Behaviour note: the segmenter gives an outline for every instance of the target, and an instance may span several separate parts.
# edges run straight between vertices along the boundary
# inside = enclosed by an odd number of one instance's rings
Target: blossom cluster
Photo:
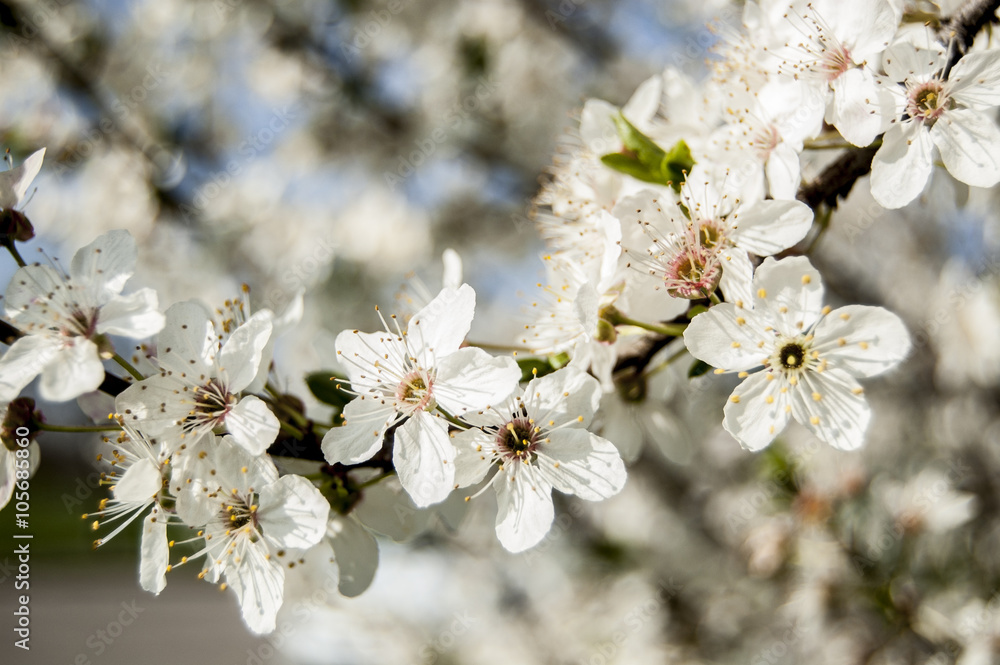
[[[873,414],[860,382],[898,368],[911,352],[910,334],[900,317],[879,306],[828,303],[823,277],[808,257],[833,219],[839,191],[815,201],[801,195],[820,150],[870,151],[870,195],[888,210],[918,199],[934,172],[977,188],[1000,183],[1000,136],[994,113],[1000,102],[1000,52],[982,44],[961,45],[923,26],[911,26],[899,2],[766,1],[746,3],[741,30],[722,35],[711,79],[696,83],[672,68],[645,81],[621,109],[597,98],[585,102],[578,125],[537,198],[535,221],[546,246],[543,278],[522,335],[502,354],[471,338],[477,293],[453,271],[410,315],[378,313],[381,331],[340,331],[330,358],[309,377],[310,396],[288,393],[274,357],[278,337],[303,319],[304,296],[289,299],[281,312],[252,308],[248,290],[216,310],[190,299],[162,308],[154,288],[126,289],[137,263],[137,245],[127,230],[108,231],[77,252],[67,272],[57,261],[25,265],[11,240],[4,243],[20,264],[4,297],[7,324],[15,334],[0,361],[0,394],[5,431],[21,424],[42,432],[46,420],[21,393],[37,377],[39,397],[52,402],[76,400],[99,427],[107,428],[108,497],[85,516],[105,544],[137,519],[141,524],[140,584],[153,593],[164,590],[168,571],[189,564],[200,566],[199,577],[233,589],[250,630],[269,633],[298,576],[339,575],[341,593],[352,597],[366,590],[377,568],[377,534],[402,541],[492,489],[496,497],[495,536],[509,553],[534,548],[550,533],[557,514],[552,490],[588,501],[610,500],[626,486],[626,465],[641,454],[615,431],[612,414],[622,400],[635,403],[625,376],[631,367],[646,381],[684,357],[694,374],[737,375],[736,383],[716,422],[749,452],[767,448],[795,420],[836,450],[861,449]],[[0,177],[0,209],[14,219],[41,164],[43,150]],[[0,504],[9,501],[15,476],[14,454],[0,445]],[[390,523],[401,505],[416,523]],[[675,340],[672,356],[656,364],[651,359]]]

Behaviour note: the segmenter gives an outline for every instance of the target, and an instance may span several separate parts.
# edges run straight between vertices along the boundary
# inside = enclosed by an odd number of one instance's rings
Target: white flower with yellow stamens
[[[166,326],[157,339],[157,361],[161,372],[128,388],[116,398],[116,409],[128,423],[150,435],[161,437],[170,452],[176,450],[183,440],[191,440],[224,425],[235,441],[253,455],[261,455],[275,439],[279,429],[278,420],[263,401],[252,395],[241,395],[258,374],[272,331],[273,314],[267,310],[259,311],[234,329],[223,342],[207,310],[197,302],[189,301],[171,305],[166,314]]]
[[[463,284],[459,289],[446,288],[409,321],[405,333],[397,324],[395,332],[368,333],[346,330],[336,337],[337,357],[347,371],[353,391],[359,395],[344,408],[344,425],[331,429],[323,438],[322,449],[328,463],[358,463],[369,459],[382,447],[385,431],[401,420],[407,419],[395,433],[392,459],[402,485],[419,508],[443,501],[454,487],[454,448],[448,436],[448,421],[435,413],[440,408],[454,417],[501,400],[515,390],[521,372],[511,357],[494,358],[479,348],[460,348],[473,320],[476,295],[471,287]]]
[[[618,494],[624,485],[626,472],[618,451],[610,441],[587,431],[601,396],[600,384],[593,377],[572,368],[565,368],[544,377],[533,379],[524,390],[509,397],[504,403],[464,417],[475,427],[455,435],[454,440],[459,452],[456,462],[456,488],[480,482],[494,465],[499,469],[490,483],[496,490],[499,507],[495,530],[502,545],[511,552],[520,552],[537,544],[550,529],[554,516],[552,488],[593,502]]]
[[[0,361],[0,401],[11,401],[37,376],[41,375],[39,390],[42,397],[55,401],[67,401],[98,388],[105,376],[102,359],[114,355],[108,335],[117,335],[138,339],[154,334],[164,326],[164,316],[157,311],[157,293],[148,287],[126,295],[120,294],[136,268],[137,252],[135,241],[127,231],[115,230],[104,234],[75,253],[68,274],[57,265],[30,265],[20,268],[14,275],[6,292],[5,309],[10,321],[26,335],[14,342]]]
[[[144,516],[141,541],[140,581],[143,588],[158,595],[166,585],[165,574],[168,566],[169,554],[166,530],[170,516],[161,504],[166,486],[165,482],[169,458],[160,444],[147,438],[126,424],[115,440],[104,439],[112,448],[110,457],[99,456],[97,461],[108,461],[114,469],[103,477],[104,482],[111,486],[112,496],[101,500],[98,512],[83,515],[84,519],[94,518],[93,529],[121,521],[110,533],[94,542],[95,548],[107,543],[140,516]]]
[[[329,505],[320,492],[305,478],[292,474],[279,477],[276,467],[266,456],[254,457],[228,437],[221,437],[198,450],[199,446],[191,446],[183,452],[198,460],[188,467],[202,482],[207,501],[182,503],[178,500],[177,513],[186,524],[199,528],[198,537],[203,539],[204,547],[194,555],[181,559],[181,564],[204,554],[207,558],[200,576],[214,583],[221,579],[237,593],[246,624],[257,634],[274,630],[276,615],[282,603],[284,586],[284,567],[280,559],[290,550],[307,550],[320,542],[326,534]]]
[[[724,426],[747,450],[759,450],[767,446],[793,417],[817,436],[838,449],[851,450],[861,446],[871,413],[857,379],[879,374],[897,365],[910,351],[909,335],[899,318],[881,307],[851,305],[834,310],[823,306],[823,287],[819,274],[804,256],[776,261],[769,257],[758,269],[753,281],[755,293],[752,302],[722,303],[695,317],[683,336],[691,355],[718,368],[717,373],[737,371],[744,380],[733,392],[725,408]]]

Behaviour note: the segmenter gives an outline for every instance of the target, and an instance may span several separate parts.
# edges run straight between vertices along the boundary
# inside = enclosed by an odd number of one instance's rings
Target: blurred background
[[[794,425],[761,455],[747,453],[721,429],[722,406],[733,385],[721,377],[686,378],[687,362],[660,373],[639,403],[608,397],[602,419],[606,437],[643,443],[623,494],[602,504],[558,500],[556,525],[540,546],[520,556],[504,552],[494,538],[492,492],[473,504],[461,524],[433,515],[405,545],[382,537],[379,572],[371,589],[358,599],[324,598],[321,606],[288,607],[275,635],[257,639],[243,627],[235,599],[179,568],[158,598],[138,587],[138,533],[126,532],[96,553],[82,513],[94,510],[105,490],[97,486],[94,442],[81,435],[42,436],[43,466],[32,483],[32,652],[13,650],[13,511],[0,512],[0,652],[4,663],[408,664],[413,663],[1000,663],[1000,528],[997,479],[1000,468],[1000,302],[996,191],[972,191],[943,177],[910,207],[887,214],[858,186],[812,257],[827,283],[829,303],[883,304],[905,318],[916,348],[902,368],[865,386],[875,414],[865,449],[851,454],[833,451]],[[140,244],[139,268],[130,286],[157,288],[162,308],[194,296],[215,307],[249,283],[253,305],[281,311],[295,292],[306,290],[306,317],[277,347],[278,372],[290,390],[305,396],[302,375],[331,365],[333,336],[343,328],[375,329],[375,303],[391,310],[400,286],[414,270],[429,286],[440,280],[442,250],[458,249],[479,301],[472,337],[485,343],[509,341],[527,320],[524,308],[542,274],[541,244],[530,219],[532,197],[571,137],[584,99],[595,96],[622,105],[640,82],[669,65],[699,80],[716,33],[704,26],[739,26],[741,3],[724,0],[388,0],[384,2],[299,0],[37,0],[0,3],[0,142],[19,160],[42,146],[48,152],[27,212],[38,235],[22,252],[31,261],[35,246],[68,262],[74,251],[108,229],[127,228]],[[50,423],[78,420],[76,407],[41,405]],[[14,270],[8,260],[0,265],[4,284]]]

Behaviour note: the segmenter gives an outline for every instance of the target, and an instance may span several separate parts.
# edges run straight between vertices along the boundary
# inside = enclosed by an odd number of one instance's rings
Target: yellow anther
[[[763,288],[758,290],[757,295],[759,298],[763,299],[767,297],[767,291]]]

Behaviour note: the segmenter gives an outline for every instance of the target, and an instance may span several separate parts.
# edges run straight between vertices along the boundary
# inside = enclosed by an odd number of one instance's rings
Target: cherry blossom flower
[[[273,314],[268,310],[261,310],[239,325],[222,341],[207,310],[195,300],[172,305],[166,312],[166,326],[157,338],[159,374],[134,384],[116,398],[116,409],[131,425],[152,436],[162,437],[172,453],[186,438],[194,438],[224,424],[234,441],[254,455],[260,455],[276,439],[279,428],[278,420],[264,402],[254,395],[240,395],[257,377],[272,330]]]
[[[280,477],[274,464],[266,457],[254,457],[229,437],[217,438],[208,433],[199,444],[181,453],[195,460],[188,468],[204,483],[206,502],[177,503],[177,513],[186,524],[197,528],[204,547],[194,555],[181,559],[182,564],[201,556],[206,556],[201,576],[214,583],[222,579],[235,591],[240,603],[243,617],[250,629],[259,634],[274,631],[276,615],[282,603],[285,571],[281,561],[288,550],[308,550],[322,540],[327,530],[329,505],[320,492],[306,479],[293,474]]]
[[[42,148],[32,154],[17,167],[0,173],[0,209],[8,210],[13,209],[20,205],[31,183],[40,171],[46,149]]]
[[[833,310],[822,305],[824,288],[818,273],[804,256],[777,261],[768,257],[758,269],[753,282],[756,291],[751,302],[722,303],[695,317],[683,336],[692,355],[718,368],[716,372],[738,372],[744,380],[733,392],[725,408],[724,428],[749,450],[762,450],[783,430],[791,416],[809,428],[819,438],[839,449],[852,450],[861,446],[871,413],[857,378],[875,376],[899,364],[911,348],[908,332],[897,316],[879,307],[852,305]]]
[[[68,275],[57,266],[36,264],[20,268],[12,278],[6,294],[6,313],[12,323],[26,333],[11,346],[0,362],[0,400],[11,401],[36,376],[41,375],[40,394],[47,400],[66,401],[96,389],[104,378],[103,358],[110,358],[114,352],[108,335],[142,338],[152,335],[163,327],[165,317],[157,311],[156,291],[146,288],[124,296],[120,294],[135,268],[137,253],[135,242],[127,231],[107,232],[75,254]]]
[[[112,497],[101,500],[98,512],[83,515],[85,519],[94,518],[93,529],[119,522],[111,532],[95,541],[95,548],[107,543],[137,519],[143,516],[140,552],[140,583],[145,590],[159,594],[166,585],[165,576],[169,562],[169,551],[166,531],[170,516],[161,503],[166,483],[169,456],[160,444],[151,440],[124,423],[123,430],[114,440],[104,439],[112,448],[108,462],[115,468],[105,477],[111,485]],[[98,460],[106,459],[101,455]]]
[[[459,453],[456,463],[456,488],[480,482],[495,465],[498,470],[486,487],[495,487],[499,507],[495,530],[502,545],[511,552],[520,552],[537,544],[550,529],[554,516],[551,494],[553,488],[594,502],[618,494],[624,485],[626,474],[620,455],[611,442],[586,430],[599,404],[601,393],[600,384],[592,377],[572,368],[564,368],[552,374],[531,380],[523,392],[518,391],[503,403],[464,417],[475,427],[454,436]]]
[[[395,431],[393,462],[402,484],[417,506],[423,507],[443,500],[453,488],[455,451],[448,436],[448,422],[434,411],[441,408],[454,417],[501,400],[514,390],[521,372],[511,357],[494,358],[479,348],[460,348],[473,320],[476,293],[466,284],[457,289],[445,288],[409,321],[405,332],[396,323],[396,330],[376,333],[345,330],[336,337],[338,360],[346,367],[353,391],[359,395],[343,409],[344,424],[326,433],[321,446],[328,463],[358,463],[369,459],[381,448],[386,430],[405,418],[406,422]]]
[[[626,200],[618,207],[624,227],[639,227],[644,233],[648,246],[639,246],[639,240],[622,241],[630,259],[651,274],[660,278],[667,293],[674,297],[696,299],[708,297],[718,285],[729,300],[749,298],[752,267],[748,251],[763,257],[789,248],[803,238],[811,226],[813,214],[809,207],[799,201],[744,201],[721,192],[699,166],[695,168],[682,187],[680,204],[659,196],[648,190]]]
[[[893,122],[872,162],[871,188],[873,197],[886,208],[899,208],[916,198],[925,187],[933,168],[935,150],[950,174],[966,184],[979,187],[990,187],[1000,182],[1000,130],[996,126],[993,109],[1000,105],[1000,50],[995,49],[966,54],[944,78],[946,56],[933,50],[917,49],[909,43],[898,43],[886,51],[884,67],[890,79],[899,85],[885,87],[896,96],[900,114]]]

